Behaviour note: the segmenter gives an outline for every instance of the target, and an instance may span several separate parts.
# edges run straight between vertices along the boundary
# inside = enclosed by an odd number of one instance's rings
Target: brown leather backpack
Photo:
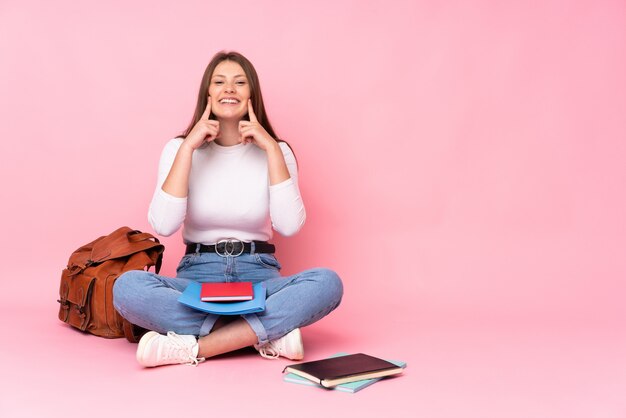
[[[164,247],[153,235],[126,227],[121,227],[109,235],[101,237],[79,248],[71,254],[67,266],[62,272],[60,287],[60,300],[59,319],[83,331],[107,338],[116,338],[125,337],[132,342],[137,342],[142,333],[147,331],[128,322],[113,308],[113,286],[119,275],[130,270],[142,270],[154,265],[156,273],[160,271]]]

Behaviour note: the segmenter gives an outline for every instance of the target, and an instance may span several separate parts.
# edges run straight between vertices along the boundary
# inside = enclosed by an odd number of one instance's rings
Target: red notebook
[[[222,302],[241,301],[252,300],[254,295],[253,291],[252,282],[219,282],[217,283],[202,283],[200,295],[201,300],[207,302]]]

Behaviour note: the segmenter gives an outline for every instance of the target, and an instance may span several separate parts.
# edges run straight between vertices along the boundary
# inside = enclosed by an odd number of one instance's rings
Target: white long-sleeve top
[[[252,144],[223,147],[213,141],[193,151],[187,198],[175,197],[162,190],[162,186],[172,166],[178,150],[183,142],[183,138],[174,138],[165,145],[160,159],[157,184],[148,213],[149,222],[157,234],[169,237],[184,224],[182,235],[185,243],[214,244],[223,239],[234,238],[247,242],[254,240],[265,241],[272,239],[274,229],[282,235],[289,236],[299,231],[305,221],[306,215],[297,180],[297,166],[294,154],[286,143],[279,142],[291,178],[275,185],[270,185],[266,152]]]

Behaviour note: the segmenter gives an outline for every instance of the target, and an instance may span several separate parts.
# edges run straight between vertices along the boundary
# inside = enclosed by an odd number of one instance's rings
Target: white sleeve
[[[148,212],[148,219],[150,224],[156,233],[163,236],[169,236],[176,232],[182,224],[185,218],[187,207],[187,197],[176,197],[169,194],[162,190],[162,186],[170,171],[179,148],[182,143],[182,138],[176,138],[169,141],[165,146],[161,155],[158,171],[157,185]]]
[[[301,197],[298,185],[298,175],[296,159],[290,147],[285,142],[279,142],[288,170],[290,174],[290,178],[282,182],[269,187],[270,195],[270,215],[273,229],[285,236],[291,236],[298,232],[304,224],[306,218],[306,214],[302,198]]]

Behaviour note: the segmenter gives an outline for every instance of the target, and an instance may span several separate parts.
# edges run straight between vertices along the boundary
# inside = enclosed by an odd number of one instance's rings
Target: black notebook
[[[328,388],[341,384],[350,382],[387,376],[401,373],[403,368],[385,360],[361,353],[296,364],[288,366],[282,372],[290,372],[310,380]]]

